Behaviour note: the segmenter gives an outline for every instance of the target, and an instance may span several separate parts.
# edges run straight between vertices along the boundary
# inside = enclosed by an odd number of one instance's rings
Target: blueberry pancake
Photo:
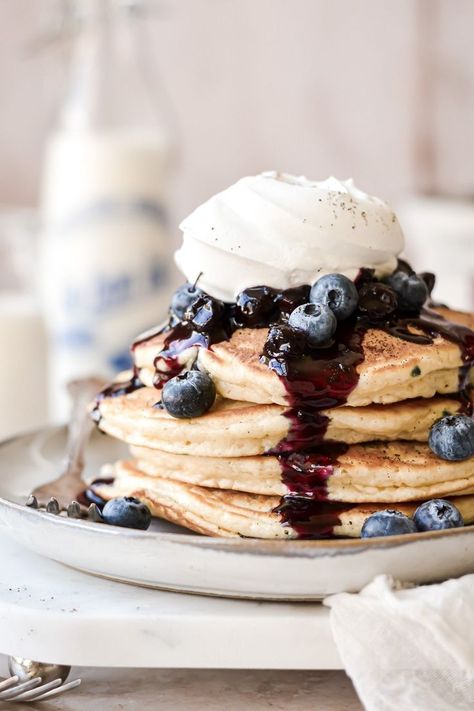
[[[416,272],[400,255],[405,245],[402,230],[392,209],[383,201],[356,188],[351,180],[310,181],[305,178],[273,172],[245,178],[204,203],[183,222],[183,242],[175,257],[187,280],[171,297],[168,322],[138,337],[131,347],[133,369],[99,394],[91,410],[99,429],[131,446],[130,458],[106,465],[103,474],[111,481],[90,483],[92,492],[105,500],[133,496],[143,501],[153,514],[205,535],[274,538],[389,535],[457,526],[474,522],[474,426],[472,400],[474,353],[474,316],[433,304],[434,274]],[[127,509],[127,500],[112,505],[119,518]]]

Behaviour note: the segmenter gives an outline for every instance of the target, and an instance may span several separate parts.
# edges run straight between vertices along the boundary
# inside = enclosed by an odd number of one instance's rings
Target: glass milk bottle
[[[37,296],[35,275],[37,262],[37,215],[28,209],[0,207],[0,419],[0,441],[16,434],[37,428],[47,423],[46,402],[46,338]]]
[[[171,147],[164,97],[152,72],[141,24],[134,11],[136,4],[117,0],[77,0],[72,4],[75,33],[67,95],[62,108],[58,127],[51,137],[46,150],[42,196],[43,231],[41,248],[40,273],[44,311],[49,339],[50,414],[55,420],[67,416],[68,406],[65,385],[70,379],[95,374],[108,377],[130,365],[128,345],[135,334],[158,322],[166,313],[168,271],[171,266],[171,246],[166,229],[166,209]]]

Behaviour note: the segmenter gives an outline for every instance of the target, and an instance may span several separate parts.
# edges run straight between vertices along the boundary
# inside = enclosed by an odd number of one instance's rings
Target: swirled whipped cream
[[[404,237],[396,216],[387,203],[356,188],[351,179],[342,181],[332,177],[320,182],[273,171],[244,178],[211,198],[191,213],[180,225],[184,241],[175,256],[177,265],[191,283],[201,274],[198,286],[214,297],[231,303],[242,289],[259,285],[266,285],[281,290],[305,284],[313,284],[322,274],[340,272],[354,280],[362,267],[374,268],[378,278],[392,273],[396,267],[397,256],[404,248]]]

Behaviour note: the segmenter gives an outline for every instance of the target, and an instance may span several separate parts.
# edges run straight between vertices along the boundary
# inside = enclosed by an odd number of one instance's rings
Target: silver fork
[[[68,436],[65,467],[62,474],[54,480],[37,487],[33,490],[29,504],[36,508],[49,499],[49,506],[44,505],[50,513],[59,513],[61,509],[65,510],[70,502],[76,497],[83,483],[81,477],[84,467],[84,452],[94,424],[89,415],[87,407],[100,390],[104,387],[105,381],[94,377],[69,382],[68,390],[72,400],[72,409],[68,427]]]
[[[1,682],[0,683],[0,701],[11,702],[37,702],[47,700],[61,695],[74,688],[78,687],[81,683],[81,678],[64,684],[61,679],[42,684],[42,677],[36,677],[26,682],[20,682],[19,677],[15,675]]]

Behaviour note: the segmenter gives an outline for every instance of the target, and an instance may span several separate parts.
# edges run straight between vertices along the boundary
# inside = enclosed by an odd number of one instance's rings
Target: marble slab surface
[[[25,550],[5,537],[0,537],[0,628],[0,653],[21,656],[42,661],[90,666],[117,667],[260,669],[342,669],[329,624],[329,610],[318,603],[279,603],[240,601],[157,591],[109,581],[76,571]]]

